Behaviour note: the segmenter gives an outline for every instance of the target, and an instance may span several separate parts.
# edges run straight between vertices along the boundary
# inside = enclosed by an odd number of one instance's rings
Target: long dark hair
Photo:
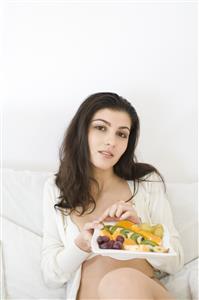
[[[59,201],[54,207],[59,209],[64,213],[69,214],[74,211],[75,211],[82,215],[86,212],[89,213],[93,212],[96,206],[96,202],[91,193],[91,186],[93,182],[99,188],[97,181],[92,177],[91,170],[91,166],[89,157],[88,136],[88,129],[93,116],[99,109],[109,108],[113,110],[127,112],[131,119],[131,129],[129,137],[127,149],[113,168],[116,175],[126,180],[133,180],[134,184],[134,192],[133,196],[135,196],[140,181],[148,179],[142,179],[142,177],[153,172],[159,175],[161,181],[164,183],[164,180],[162,176],[155,167],[149,164],[138,162],[135,155],[135,149],[139,138],[140,122],[136,111],[129,101],[114,93],[106,92],[91,94],[80,106],[67,129],[59,152],[60,164],[58,172],[55,175],[55,182],[60,191]],[[76,209],[81,208],[81,213]]]

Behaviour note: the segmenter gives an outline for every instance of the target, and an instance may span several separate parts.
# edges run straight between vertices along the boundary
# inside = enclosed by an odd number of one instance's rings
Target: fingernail
[[[102,229],[103,227],[102,223],[101,225],[100,223],[97,227],[98,229]]]

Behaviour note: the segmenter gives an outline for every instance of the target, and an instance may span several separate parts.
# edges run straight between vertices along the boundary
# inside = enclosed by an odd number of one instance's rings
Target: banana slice
[[[169,248],[167,248],[159,246],[154,246],[141,244],[139,245],[124,245],[124,249],[127,250],[142,252],[154,252],[163,253],[167,253],[169,252]]]
[[[127,250],[142,252],[149,252],[151,251],[151,247],[153,246],[147,245],[126,245],[125,244],[124,249]]]
[[[154,252],[168,253],[169,252],[169,248],[162,247],[160,246],[154,246],[153,248]]]

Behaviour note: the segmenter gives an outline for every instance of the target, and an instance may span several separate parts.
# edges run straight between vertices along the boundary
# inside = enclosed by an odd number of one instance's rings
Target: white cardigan
[[[59,201],[59,190],[55,183],[55,176],[51,175],[44,184],[43,218],[44,222],[43,229],[43,240],[41,258],[41,268],[44,281],[49,288],[58,288],[63,286],[67,282],[66,300],[75,299],[80,284],[82,263],[93,255],[83,251],[75,245],[74,240],[79,232],[77,226],[71,221],[70,217],[63,217],[62,214],[54,209],[54,204]],[[183,251],[179,239],[179,235],[174,226],[172,216],[170,205],[167,199],[167,195],[164,191],[164,187],[158,176],[154,173],[144,177],[153,182],[143,182],[139,184],[139,189],[132,202],[142,222],[153,224],[160,223],[166,225],[169,231],[170,237],[170,244],[178,255],[168,258],[159,258],[147,259],[154,268],[172,274],[178,271],[182,268],[184,261]],[[133,194],[133,181],[127,181],[131,189]]]

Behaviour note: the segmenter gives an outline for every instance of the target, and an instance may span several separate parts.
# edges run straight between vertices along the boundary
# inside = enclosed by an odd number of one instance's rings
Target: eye
[[[118,132],[118,136],[121,136],[119,137],[126,139],[124,138],[128,138],[128,135],[126,133],[122,132]]]
[[[106,127],[102,125],[99,125],[95,126],[95,128],[101,131],[105,131],[106,129]]]

